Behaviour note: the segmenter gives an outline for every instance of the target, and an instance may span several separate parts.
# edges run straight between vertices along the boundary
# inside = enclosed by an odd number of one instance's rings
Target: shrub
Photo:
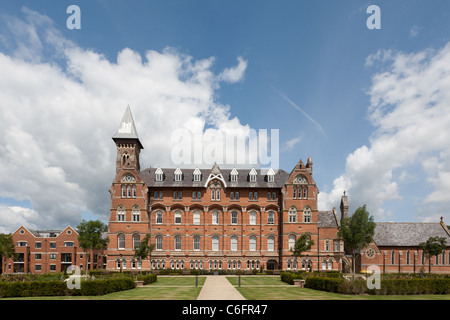
[[[121,291],[135,288],[136,285],[133,279],[129,278],[116,278],[114,279],[105,279],[90,281],[83,281],[81,284],[81,295],[86,296],[91,296],[102,295],[119,291]]]
[[[282,272],[280,276],[281,276],[281,281],[285,282],[292,285],[294,284],[294,279],[303,279],[303,276],[300,274],[296,274],[288,272]]]
[[[157,275],[155,274],[150,274],[148,275],[140,276],[139,275],[138,280],[143,281],[144,286],[145,285],[156,282],[157,280]]]
[[[65,282],[59,281],[34,281],[30,282],[4,282],[0,283],[0,297],[23,297],[54,296],[59,296],[70,295],[71,293],[67,287]]]
[[[305,287],[317,290],[346,294],[363,294],[365,293],[377,295],[409,295],[432,294],[450,294],[450,279],[444,278],[435,278],[415,279],[411,278],[407,279],[385,279],[381,280],[380,289],[368,289],[366,281],[362,280],[348,281],[341,278],[317,277],[308,277],[305,283]]]

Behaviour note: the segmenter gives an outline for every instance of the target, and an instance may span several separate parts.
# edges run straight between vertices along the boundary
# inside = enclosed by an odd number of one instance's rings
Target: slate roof
[[[447,239],[447,243],[450,247],[450,236],[442,226],[438,223],[410,223],[388,222],[377,222],[373,239],[377,246],[417,246],[421,243],[427,241],[429,237],[444,237]]]
[[[318,214],[318,227],[321,228],[338,228],[338,217],[331,211],[319,211]]]
[[[201,175],[201,181],[194,181],[193,173],[195,169],[181,169],[183,176],[182,181],[175,181],[174,176],[175,168],[161,168],[164,174],[164,177],[163,181],[156,181],[155,176],[155,172],[158,168],[149,168],[140,172],[140,175],[148,187],[204,187],[212,169],[200,169]],[[237,180],[238,181],[231,181],[230,176],[232,169],[219,169],[228,187],[235,188],[282,188],[290,174],[283,170],[278,170],[274,176],[274,182],[267,182],[267,176],[265,172],[261,174],[261,170],[257,169],[256,182],[249,182],[248,176],[251,169],[237,169],[239,174]]]

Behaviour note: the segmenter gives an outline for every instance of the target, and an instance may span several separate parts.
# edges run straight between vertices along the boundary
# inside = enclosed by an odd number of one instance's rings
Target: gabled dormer
[[[198,167],[194,170],[193,175],[193,181],[196,182],[200,182],[202,177],[201,176],[201,172]]]
[[[236,168],[233,168],[231,172],[230,173],[230,181],[233,182],[237,182],[238,180],[238,176],[239,174]]]
[[[181,182],[183,179],[183,174],[180,168],[177,168],[174,173],[174,181],[179,182]]]
[[[267,173],[266,176],[266,181],[270,183],[273,183],[274,181],[275,172],[274,171],[272,168],[270,168]]]
[[[159,166],[155,172],[155,181],[160,182],[162,182],[164,179],[164,174],[161,168]]]
[[[249,178],[249,182],[256,182],[257,176],[257,170],[256,172],[255,168],[252,168],[249,173],[248,180]]]

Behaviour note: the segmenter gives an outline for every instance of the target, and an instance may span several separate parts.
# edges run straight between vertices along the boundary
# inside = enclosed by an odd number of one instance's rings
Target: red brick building
[[[117,147],[116,175],[110,189],[111,197],[111,211],[108,236],[110,240],[107,252],[107,269],[113,270],[120,269],[214,269],[293,269],[338,270],[342,269],[343,244],[337,237],[339,220],[335,211],[319,212],[317,206],[318,189],[313,178],[313,163],[309,157],[306,165],[300,160],[290,173],[283,170],[231,169],[222,169],[217,165],[207,169],[159,168],[140,169],[139,155],[143,147],[138,137],[131,112],[128,106],[117,133],[113,137]],[[296,259],[290,250],[297,238],[306,232],[315,243],[309,252],[305,252],[304,257]],[[140,262],[134,255],[134,249],[147,233],[151,233],[151,241],[155,246],[150,258]]]
[[[369,246],[362,250],[357,260],[357,272],[366,271],[369,266],[374,265],[378,267],[382,273],[417,273],[421,272],[442,273],[450,273],[450,232],[441,217],[440,223],[409,223],[387,222],[380,222],[376,223],[375,234],[372,242]],[[446,239],[447,246],[442,253],[429,259],[426,255],[423,250],[419,248],[419,244],[426,241],[431,237],[441,237]]]
[[[319,211],[317,205],[318,189],[313,177],[313,164],[310,157],[305,164],[301,159],[289,173],[283,170],[234,169],[222,169],[217,165],[207,168],[149,168],[140,170],[140,152],[142,148],[129,106],[113,139],[117,147],[116,174],[110,189],[111,201],[108,236],[109,244],[104,252],[95,253],[92,265],[88,254],[79,249],[76,230],[69,226],[62,230],[30,230],[23,226],[12,234],[17,256],[13,259],[7,259],[3,267],[3,273],[35,273],[60,272],[70,265],[75,265],[83,269],[104,268],[111,270],[201,269],[210,270],[250,270],[257,269],[280,270],[347,270],[352,264],[345,254],[343,242],[337,235],[342,219],[348,216],[349,202],[345,192],[341,199],[340,218],[336,211]],[[357,272],[365,271],[371,265],[377,265],[382,273],[429,271],[429,264],[418,244],[433,236],[446,237],[448,246],[441,255],[433,258],[431,262],[431,273],[450,273],[450,233],[442,219],[440,223],[389,223],[377,222],[373,242],[361,251],[356,262]],[[147,234],[151,234],[151,243],[156,245],[150,257],[142,261],[136,258],[134,250]],[[291,249],[298,238],[305,233],[315,242],[311,249],[298,258],[294,257]]]
[[[3,269],[3,273],[36,273],[63,272],[68,266],[75,265],[81,269],[103,267],[103,261],[104,257],[100,253],[95,253],[94,258],[94,262],[91,267],[90,259],[90,255],[79,248],[78,241],[78,234],[76,230],[69,226],[62,230],[31,230],[22,225],[12,234],[15,245],[15,258],[6,259]]]

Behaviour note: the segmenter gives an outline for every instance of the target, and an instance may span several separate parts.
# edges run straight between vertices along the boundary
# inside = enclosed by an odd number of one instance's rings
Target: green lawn
[[[405,295],[397,296],[346,295],[325,292],[289,285],[281,281],[279,276],[241,276],[241,287],[238,287],[238,276],[231,276],[227,278],[246,299],[251,300],[450,300],[450,295],[419,295],[409,296]],[[195,287],[195,277],[177,276],[159,276],[156,282],[146,286],[133,289],[100,296],[66,297],[38,297],[18,298],[0,299],[1,300],[195,300],[199,294],[206,279],[205,276],[198,276],[198,287]]]
[[[321,291],[306,288],[302,288],[290,285],[281,281],[279,277],[251,276],[246,277],[241,277],[241,287],[238,287],[238,277],[226,277],[246,299],[251,300],[450,300],[450,295],[390,295],[384,296],[362,295],[345,295]]]
[[[8,298],[0,300],[195,300],[199,294],[206,279],[206,276],[198,276],[198,287],[195,287],[196,281],[196,277],[170,276],[158,276],[157,282],[141,287],[129,290],[117,292],[101,296],[80,296],[42,297]]]

